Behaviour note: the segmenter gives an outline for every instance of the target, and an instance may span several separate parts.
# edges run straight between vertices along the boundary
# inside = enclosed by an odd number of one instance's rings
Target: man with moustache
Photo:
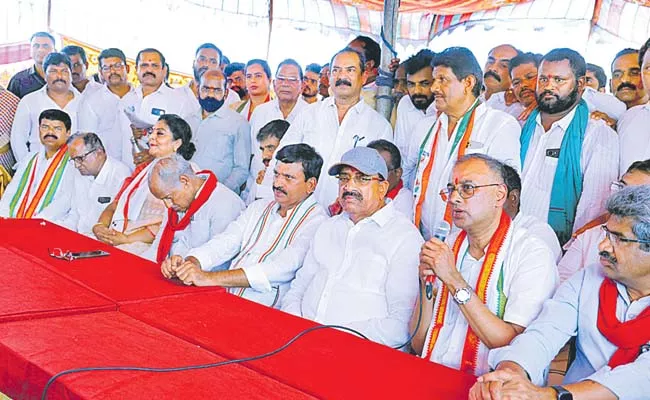
[[[245,71],[246,87],[248,95],[248,99],[235,103],[231,104],[230,107],[250,121],[253,112],[256,107],[267,102],[271,101],[270,87],[271,73],[270,67],[265,60],[257,59],[251,59],[246,65]]]
[[[434,103],[434,98],[431,88],[433,81],[433,70],[431,63],[434,53],[427,49],[423,49],[413,56],[406,60],[403,64],[406,76],[406,89],[409,96],[403,96],[397,106],[397,113],[394,139],[393,141],[398,148],[401,154],[405,157],[408,147],[409,140],[413,129],[422,118],[436,115],[436,109]]]
[[[78,172],[69,162],[66,141],[69,136],[72,123],[68,114],[58,109],[47,109],[40,113],[38,119],[39,126],[38,131],[41,144],[39,150],[28,156],[17,164],[17,171],[0,200],[0,217],[11,218],[40,218],[55,222],[61,219],[68,213],[74,192],[74,180]]]
[[[395,75],[393,81],[393,91],[392,89],[393,103],[398,105],[404,96],[408,94],[406,73],[405,62],[401,62],[395,72]]]
[[[451,226],[451,213],[450,206],[440,198],[439,194],[447,185],[449,176],[455,162],[465,154],[476,153],[486,154],[519,169],[519,143],[520,127],[514,118],[506,113],[489,107],[480,101],[480,92],[483,74],[476,59],[469,49],[459,47],[451,47],[435,55],[432,62],[433,70],[433,82],[431,90],[435,98],[434,104],[440,115],[425,117],[414,128],[403,165],[406,185],[414,192],[414,223],[421,231],[425,239],[432,238],[435,229],[444,218]]]
[[[576,229],[580,228],[603,212],[610,182],[617,179],[618,137],[614,131],[602,121],[589,118],[588,106],[581,96],[585,83],[586,64],[581,55],[571,49],[561,48],[552,50],[543,57],[539,68],[536,94],[538,107],[528,118],[522,129],[520,154],[523,167],[522,177],[521,208],[524,213],[547,221],[557,234],[561,245],[567,242]]]
[[[517,102],[511,90],[511,81],[509,71],[509,65],[511,60],[522,53],[513,46],[508,44],[502,44],[490,50],[487,61],[483,69],[484,73],[483,80],[485,87],[484,98],[487,106],[513,114],[509,111]]]
[[[330,96],[329,90],[330,86],[329,80],[330,72],[330,66],[327,62],[321,69],[320,74],[320,78],[318,88],[319,93],[323,99],[324,99]]]
[[[274,171],[274,200],[258,200],[252,204],[222,232],[203,245],[191,250],[184,258],[175,253],[161,265],[162,274],[167,278],[178,277],[183,283],[199,286],[220,286],[228,288],[231,293],[273,307],[281,307],[287,290],[297,271],[301,266],[316,230],[326,219],[325,211],[316,203],[313,194],[323,161],[313,148],[304,143],[283,147],[276,155],[278,162]],[[231,261],[230,270],[215,271],[213,267]]]
[[[616,54],[611,66],[611,71],[610,90],[618,99],[625,103],[628,109],[638,105],[642,105],[648,103],[649,97],[644,88],[643,84],[638,50],[627,48]]]
[[[61,49],[61,53],[65,54],[70,58],[72,67],[72,84],[80,93],[84,93],[85,89],[90,89],[91,91],[100,87],[98,83],[88,79],[87,74],[88,63],[85,51],[82,47],[74,45],[70,45]]]
[[[12,150],[17,162],[27,159],[30,155],[38,153],[42,147],[39,132],[39,120],[42,111],[49,109],[58,109],[63,111],[70,117],[72,127],[67,130],[76,131],[77,127],[77,114],[80,98],[79,92],[71,86],[71,62],[67,55],[60,53],[49,53],[43,63],[47,84],[40,89],[25,96],[18,105],[12,126],[11,137]]]
[[[74,194],[69,212],[60,222],[63,226],[95,239],[92,229],[107,205],[111,203],[126,178],[130,176],[131,172],[127,166],[107,154],[99,137],[94,133],[78,133],[70,136],[67,141],[69,158],[79,173],[75,175],[74,186]]]
[[[239,63],[231,63],[226,66],[224,70],[224,73],[227,79],[227,89],[232,92],[236,93],[239,97],[241,101],[245,101],[249,99],[248,93],[246,88],[245,67],[244,63]]]
[[[324,324],[337,324],[357,330],[371,340],[389,346],[399,347],[405,344],[409,335],[408,321],[414,306],[417,294],[417,278],[418,252],[423,239],[408,218],[396,210],[393,203],[386,204],[385,197],[389,187],[386,163],[376,150],[366,147],[356,147],[343,154],[340,162],[331,166],[327,172],[339,181],[339,194],[344,212],[321,223],[316,232],[304,262],[284,299],[282,310]],[[336,68],[339,62],[335,61],[331,64]]]
[[[179,88],[179,91],[185,96],[187,101],[198,111],[200,107],[198,100],[199,95],[200,81],[201,76],[208,70],[219,70],[222,56],[221,50],[212,43],[203,43],[195,50],[195,56],[192,67],[193,71],[193,79],[185,85]]]
[[[364,102],[361,97],[361,92],[366,73],[366,63],[363,54],[352,48],[345,48],[335,54],[331,61],[331,79],[333,96],[322,101],[308,106],[295,119],[281,142],[281,147],[289,144],[304,143],[312,145],[325,160],[325,166],[330,166],[337,162],[343,153],[352,148],[365,145],[376,139],[392,140],[392,129],[387,120]],[[338,195],[337,181],[322,170],[315,196],[320,204],[326,207],[334,202]],[[268,168],[262,185],[269,187],[272,168]]]
[[[220,70],[208,70],[202,74],[200,79],[199,96],[200,110],[193,118],[199,118],[198,130],[193,135],[193,141],[198,149],[191,160],[203,169],[211,171],[218,178],[219,182],[238,194],[240,186],[247,181],[251,147],[249,125],[245,118],[224,105],[225,87],[226,78]]]
[[[590,265],[578,272],[558,288],[553,298],[546,302],[539,316],[507,346],[491,351],[488,364],[495,371],[480,377],[470,392],[469,399],[482,400],[506,398],[515,399],[645,399],[650,389],[650,274],[650,186],[642,185],[623,189],[608,200],[607,209],[611,216],[602,229],[606,235],[599,245],[600,263]],[[572,337],[576,338],[576,356],[565,375],[562,386],[545,386],[548,365],[558,352]]]
[[[34,64],[32,67],[18,72],[11,78],[8,84],[7,89],[19,98],[22,98],[28,94],[36,91],[40,89],[46,84],[45,75],[45,70],[43,64],[47,55],[55,51],[55,40],[53,36],[46,32],[35,32],[30,39],[30,54]]]
[[[303,84],[302,97],[305,102],[309,104],[314,103],[318,101],[318,85],[319,83],[321,66],[317,64],[313,63],[306,66],[304,75],[303,80]]]
[[[261,156],[262,166],[255,166],[257,163],[251,165],[250,175],[246,190],[242,195],[247,205],[263,197],[257,195],[257,188],[262,185],[266,171],[268,168],[274,155],[280,144],[280,142],[290,125],[286,120],[278,119],[269,122],[260,129],[257,135],[256,140]],[[253,183],[250,182],[254,179]]]

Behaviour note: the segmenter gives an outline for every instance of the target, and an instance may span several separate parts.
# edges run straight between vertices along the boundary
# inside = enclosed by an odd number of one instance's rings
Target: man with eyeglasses
[[[67,141],[69,158],[69,162],[80,172],[75,177],[71,208],[66,216],[61,220],[60,224],[94,239],[92,228],[97,222],[104,209],[113,201],[123,182],[131,173],[130,169],[123,163],[107,154],[99,137],[94,133],[78,133],[70,136]]]
[[[412,343],[413,349],[425,359],[478,376],[488,372],[488,350],[506,345],[526,328],[541,310],[543,302],[551,297],[557,286],[557,272],[554,255],[545,242],[533,233],[513,222],[504,208],[507,199],[506,172],[501,162],[484,154],[472,154],[463,157],[456,163],[447,186],[440,194],[451,206],[453,224],[462,231],[448,237],[445,243],[434,236],[421,247],[419,272],[421,286],[420,295],[423,306],[421,317],[416,307],[411,320],[411,329],[417,330]],[[426,283],[431,283],[434,287],[427,294]]]
[[[43,148],[39,139],[39,117],[42,111],[49,109],[58,109],[64,111],[71,120],[71,131],[76,132],[78,123],[78,109],[81,96],[77,90],[71,86],[71,63],[69,57],[62,53],[49,53],[43,63],[45,73],[46,85],[40,89],[27,95],[21,99],[15,115],[11,133],[11,142],[12,150],[17,162],[27,159],[30,155],[35,154]]]
[[[599,263],[588,265],[562,284],[551,299],[546,302],[539,316],[507,346],[489,352],[489,366],[497,370],[481,377],[471,390],[469,398],[475,400],[507,398],[546,399],[646,399],[650,389],[650,263],[650,185],[641,185],[622,189],[613,195],[606,204],[610,217],[604,227],[605,237],[599,244]],[[562,386],[545,386],[547,367],[558,352],[572,337],[576,338],[576,356],[564,378]]]
[[[578,271],[585,267],[598,262],[599,253],[598,244],[604,239],[605,235],[600,227],[607,222],[610,214],[604,213],[576,231],[571,240],[563,247],[566,251],[558,266],[561,281],[565,281]],[[650,185],[650,160],[637,161],[632,164],[619,180],[612,182],[611,186],[610,193],[613,194],[628,186]]]
[[[257,143],[256,139],[260,129],[271,121],[280,119],[292,123],[295,119],[309,104],[301,98],[303,74],[301,66],[294,59],[285,59],[278,66],[273,84],[276,95],[276,98],[255,108],[250,120],[251,125],[250,136],[251,143]],[[258,172],[264,168],[262,161],[262,154],[258,146],[251,146],[250,177],[246,186],[255,193],[255,198],[269,198],[273,197],[272,188],[272,180],[268,179],[265,185],[257,185],[255,181]],[[258,186],[253,188],[253,184]]]
[[[418,231],[407,217],[395,209],[392,203],[385,204],[385,197],[389,187],[386,163],[377,151],[368,147],[357,147],[345,152],[340,161],[329,168],[328,173],[339,181],[339,195],[344,212],[326,221],[319,226],[303,264],[284,299],[283,311],[321,323],[341,325],[356,330],[375,342],[394,347],[404,346],[409,336],[408,321],[414,306],[417,294],[417,275],[418,251],[423,241]]]
[[[431,90],[433,78],[433,69],[431,64],[434,54],[430,49],[423,49],[403,63],[403,67],[405,71],[406,89],[408,96],[403,96],[397,106],[394,142],[397,146],[402,156],[406,156],[410,136],[416,124],[426,117],[437,117],[436,108],[434,102],[434,96]]]
[[[70,162],[66,142],[69,136],[72,123],[70,116],[64,111],[57,109],[46,109],[39,114],[38,121],[38,132],[41,146],[39,150],[28,156],[18,163],[16,173],[0,200],[0,217],[15,218],[41,218],[54,222],[63,218],[69,211],[74,191],[74,181],[78,172]]]
[[[246,183],[249,173],[249,165],[251,149],[250,134],[250,126],[244,117],[225,106],[225,75],[219,70],[208,70],[200,76],[199,99],[200,109],[193,118],[198,118],[200,122],[193,136],[193,141],[198,149],[191,160],[203,169],[212,171],[220,182],[238,195],[242,184]]]
[[[272,307],[280,308],[290,283],[301,266],[316,230],[327,218],[325,211],[316,203],[313,194],[323,161],[313,148],[304,143],[284,147],[275,155],[278,162],[274,171],[274,200],[263,199],[253,203],[221,233],[214,236],[206,243],[190,251],[182,257],[176,252],[161,265],[162,274],[167,278],[177,278],[187,285],[204,286],[220,286],[228,288],[232,294]],[[229,262],[231,267],[225,270],[216,270],[214,268]]]
[[[302,92],[302,96],[303,100],[309,104],[313,104],[319,100],[318,93],[318,87],[320,78],[320,74],[321,66],[317,64],[313,63],[306,66],[304,75],[303,79]]]
[[[84,48],[74,45],[70,45],[61,49],[61,53],[68,55],[71,61],[72,67],[72,85],[81,93],[85,93],[87,88],[91,91],[102,86],[93,80],[89,80],[87,76],[88,61],[87,60]]]
[[[236,103],[231,104],[230,107],[250,121],[255,108],[260,105],[271,101],[270,85],[271,75],[271,71],[267,61],[259,59],[253,59],[248,61],[245,67],[245,85],[248,98]]]
[[[36,91],[40,89],[46,84],[45,75],[44,61],[47,55],[55,51],[55,40],[53,36],[46,32],[35,32],[30,39],[30,54],[34,64],[32,67],[18,72],[10,79],[7,89],[21,99],[28,94]]]

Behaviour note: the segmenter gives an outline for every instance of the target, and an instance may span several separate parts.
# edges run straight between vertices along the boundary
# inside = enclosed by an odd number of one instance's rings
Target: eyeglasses
[[[122,63],[114,63],[116,64],[109,65],[105,65],[101,67],[101,71],[104,72],[108,72],[112,70],[120,71],[126,66]]]
[[[48,252],[50,256],[59,259],[70,261],[74,260],[74,256],[73,256],[71,251],[67,250],[65,251],[60,248],[55,248],[50,250],[48,247]]]
[[[367,186],[370,182],[375,181],[382,181],[383,179],[376,177],[365,175],[354,175],[340,174],[335,176],[338,180],[340,185],[344,185],[348,184],[351,180],[357,185],[362,186]]]
[[[85,161],[86,157],[97,150],[98,149],[94,149],[80,156],[75,157],[71,157],[70,160],[73,164],[81,164]]]
[[[457,185],[448,184],[446,188],[441,190],[439,194],[443,201],[447,202],[451,197],[454,191],[458,191],[460,197],[464,199],[468,199],[474,196],[476,189],[484,187],[497,186],[503,185],[501,183],[497,183],[481,185],[476,185],[469,183],[464,183]]]
[[[650,240],[646,240],[632,239],[626,238],[620,234],[612,232],[608,229],[606,225],[601,225],[601,228],[605,234],[606,237],[611,244],[615,246],[619,245],[621,243],[635,243],[650,244]]]
[[[615,181],[611,182],[610,188],[610,192],[613,193],[617,192],[617,191],[621,190],[627,186],[626,183],[620,180],[619,181]]]

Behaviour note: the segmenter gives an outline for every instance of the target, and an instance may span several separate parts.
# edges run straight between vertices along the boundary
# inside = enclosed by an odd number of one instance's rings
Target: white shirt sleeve
[[[302,316],[302,300],[307,289],[310,285],[318,270],[319,265],[314,255],[313,240],[310,245],[301,268],[297,271],[295,279],[292,281],[289,289],[285,295],[282,302],[282,310],[297,316]],[[318,235],[319,230],[317,228],[315,236]]]
[[[626,104],[619,100],[614,95],[599,92],[590,87],[585,87],[582,97],[586,102],[590,112],[599,111],[604,113],[615,120],[619,120],[627,110]]]
[[[234,164],[230,175],[224,180],[224,184],[229,187],[237,189],[247,180],[249,172],[250,156],[251,152],[250,133],[250,125],[246,122],[242,121],[237,130],[233,147],[233,158]]]
[[[11,130],[10,143],[11,141],[11,148],[14,154],[16,161],[20,161],[27,157],[29,152],[26,145],[32,128],[31,117],[31,112],[28,103],[22,99],[18,104]]]

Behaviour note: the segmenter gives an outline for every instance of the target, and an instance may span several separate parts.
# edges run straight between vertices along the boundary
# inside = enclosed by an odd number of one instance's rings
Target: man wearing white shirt
[[[125,178],[131,174],[130,168],[107,154],[101,141],[95,133],[78,133],[69,137],[67,141],[70,160],[80,173],[75,176],[74,191],[71,208],[67,215],[60,221],[62,225],[90,237],[96,238],[91,229],[97,222],[104,209],[111,203],[121,187]]]
[[[102,50],[98,57],[98,68],[104,83],[99,89],[83,95],[80,101],[78,115],[80,132],[95,132],[101,140],[108,155],[117,160],[121,160],[127,165],[133,166],[132,147],[128,140],[132,137],[132,133],[129,120],[123,110],[134,109],[139,100],[135,89],[129,84],[127,76],[130,69],[123,52],[115,47]]]
[[[625,103],[628,109],[640,105],[646,104],[649,99],[648,94],[644,88],[639,58],[639,51],[631,48],[627,48],[618,52],[614,58],[611,65],[611,72],[610,89],[617,99]]]
[[[239,195],[241,185],[245,183],[249,174],[248,168],[251,150],[248,121],[239,114],[224,105],[225,87],[225,75],[219,70],[204,72],[200,80],[199,97],[200,109],[195,116],[201,120],[198,129],[193,135],[193,140],[198,150],[191,159],[201,168],[210,170],[216,175],[220,182]]]
[[[522,130],[521,141],[522,178],[521,209],[523,213],[548,221],[558,236],[561,246],[569,240],[573,232],[603,212],[610,183],[618,177],[618,135],[603,122],[589,118],[589,108],[580,96],[584,88],[585,62],[581,55],[571,49],[555,49],[544,56],[540,65],[536,92],[538,108],[532,112]]]
[[[460,159],[454,168],[444,195],[452,206],[452,221],[461,231],[450,236],[446,243],[435,237],[425,243],[420,254],[419,274],[421,281],[420,298],[422,302],[422,313],[416,308],[411,319],[411,329],[417,329],[412,342],[413,349],[425,359],[478,376],[488,371],[488,350],[506,345],[526,328],[541,310],[543,302],[551,297],[557,285],[557,271],[553,254],[543,241],[515,223],[503,208],[507,198],[506,173],[502,163],[484,154],[471,154]]]
[[[278,119],[269,122],[260,129],[255,142],[261,153],[261,165],[253,159],[254,163],[251,166],[250,174],[246,190],[242,193],[242,197],[247,205],[263,197],[264,192],[262,185],[266,172],[283,137],[290,125],[286,120]],[[257,190],[262,188],[259,195]]]
[[[325,207],[333,203],[337,197],[338,189],[337,180],[327,174],[327,167],[339,161],[343,153],[352,148],[365,145],[373,140],[380,139],[392,140],[392,130],[388,121],[361,100],[361,89],[366,75],[364,55],[351,48],[345,48],[333,56],[331,64],[331,87],[334,95],[322,101],[308,106],[295,119],[281,142],[281,147],[289,144],[304,143],[311,144],[323,158],[325,167],[321,174],[315,195],[318,202]],[[268,183],[272,178],[272,168],[268,168],[262,185],[268,187]]]
[[[88,93],[102,86],[93,80],[89,80],[87,76],[88,61],[87,60],[85,51],[82,47],[74,45],[69,45],[61,49],[61,53],[65,54],[70,58],[71,64],[71,84],[77,89],[79,93]]]
[[[433,69],[431,64],[434,54],[431,50],[423,49],[403,63],[403,67],[406,73],[406,89],[409,96],[403,96],[398,104],[397,109],[394,140],[393,141],[398,148],[402,156],[405,157],[408,147],[410,137],[415,126],[419,121],[428,116],[436,116],[436,109],[434,103],[434,98],[431,88],[433,77]]]
[[[405,216],[394,208],[393,203],[386,204],[384,199],[388,190],[387,171],[386,163],[376,150],[366,147],[356,147],[345,153],[340,162],[330,167],[328,173],[339,180],[339,192],[344,213],[334,217],[321,224],[316,233],[303,264],[284,299],[282,310],[324,324],[342,325],[356,330],[372,340],[388,346],[398,347],[405,344],[409,335],[408,322],[417,294],[417,278],[418,252],[423,240],[417,230]]]
[[[212,172],[207,170],[195,171],[190,163],[177,155],[157,161],[148,179],[152,195],[164,202],[167,210],[163,217],[161,228],[149,249],[143,256],[163,265],[167,261],[166,267],[171,266],[171,256],[181,259],[196,249],[201,247],[214,237],[222,233],[233,221],[237,219],[245,208],[243,203],[236,194],[222,184]],[[228,267],[227,260],[214,268],[223,269]]]
[[[511,89],[511,83],[509,71],[509,64],[512,59],[522,53],[511,44],[502,44],[490,50],[488,54],[488,58],[484,66],[483,82],[485,87],[484,98],[487,104],[490,105],[490,100],[492,96],[498,93],[503,93]],[[497,109],[503,111],[507,111],[505,106]]]
[[[77,113],[80,97],[79,92],[71,86],[71,62],[67,55],[60,53],[50,53],[45,59],[43,64],[47,83],[44,87],[22,98],[17,109],[12,127],[11,140],[12,150],[17,162],[21,161],[38,152],[42,149],[39,133],[39,117],[42,111],[49,109],[59,109],[68,114],[72,123],[70,130],[75,132],[77,128]]]
[[[39,116],[39,137],[42,145],[39,151],[27,157],[17,164],[17,171],[0,200],[0,217],[15,218],[41,218],[55,222],[61,219],[69,212],[72,199],[74,195],[74,180],[78,172],[69,162],[66,141],[70,134],[71,120],[69,115],[58,109],[43,110]]]
[[[634,161],[642,160],[650,158],[650,132],[648,128],[650,125],[650,103],[630,108],[619,122],[617,128],[620,139],[620,163],[619,170],[622,174]],[[648,39],[639,51],[639,59],[644,88],[650,88],[650,52],[647,51],[650,46],[650,39]]]
[[[280,307],[289,284],[302,264],[307,250],[317,228],[326,218],[325,212],[315,201],[313,194],[322,165],[322,159],[313,148],[303,143],[284,147],[277,154],[278,163],[275,170],[274,191],[274,201],[260,200],[250,205],[239,218],[233,222],[220,234],[212,237],[210,241],[188,253],[185,258],[175,254],[161,266],[163,276],[168,278],[177,277],[185,283],[200,286],[221,286],[229,288],[231,293],[270,306]],[[213,271],[213,266],[222,264],[233,259],[229,271]]]
[[[446,202],[442,201],[438,193],[446,187],[452,169],[457,159],[466,154],[477,153],[487,154],[519,169],[519,144],[520,126],[513,117],[502,111],[495,110],[482,103],[479,97],[483,74],[475,57],[467,48],[453,47],[435,55],[432,64],[434,69],[432,91],[435,97],[435,107],[441,113],[439,117],[426,117],[415,126],[403,164],[405,185],[413,190],[414,198],[414,221],[426,240],[432,237],[435,229],[444,218],[451,225],[450,211]]]
[[[303,79],[302,90],[302,98],[307,104],[312,104],[320,100],[318,94],[318,86],[320,78],[321,65],[313,63],[306,66]]]

